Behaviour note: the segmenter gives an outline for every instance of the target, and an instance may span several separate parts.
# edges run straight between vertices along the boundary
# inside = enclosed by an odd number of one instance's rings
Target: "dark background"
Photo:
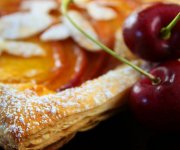
[[[176,133],[154,133],[154,132],[144,128],[136,121],[135,120],[130,112],[126,110],[127,111],[119,112],[118,114],[111,118],[101,123],[95,128],[88,131],[82,133],[78,133],[74,139],[64,146],[61,150],[75,150],[73,149],[81,150],[85,150],[89,149],[93,150],[100,149],[123,150],[176,150],[180,150],[180,135]]]
[[[96,127],[95,128],[85,132],[79,133],[67,144],[60,150],[101,150],[105,149],[116,150],[180,150],[180,134],[176,133],[153,133],[155,132],[148,130],[150,129],[146,129],[137,122],[132,115],[128,110],[120,112],[119,113],[107,120],[102,122]],[[0,150],[2,150],[1,147]]]

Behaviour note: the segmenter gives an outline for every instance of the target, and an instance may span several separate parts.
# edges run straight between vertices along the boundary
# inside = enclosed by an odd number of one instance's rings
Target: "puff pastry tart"
[[[128,90],[139,78],[139,74],[127,66],[121,64],[103,52],[93,43],[88,40],[73,27],[61,14],[60,10],[61,0],[1,0],[0,3],[0,97],[0,146],[6,149],[17,149],[21,150],[30,149],[56,149],[62,146],[70,140],[77,132],[87,130],[93,127],[96,123],[105,119],[121,108],[126,101],[126,97]],[[142,64],[127,49],[123,43],[121,35],[121,25],[123,21],[134,9],[143,4],[142,0],[74,0],[75,4],[71,6],[69,14],[84,29],[95,38],[112,48],[125,57],[139,64]]]

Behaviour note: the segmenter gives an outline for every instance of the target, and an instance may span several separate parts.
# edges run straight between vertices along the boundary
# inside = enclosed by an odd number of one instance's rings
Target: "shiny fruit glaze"
[[[44,85],[49,89],[59,91],[72,87],[79,85],[85,81],[101,75],[104,70],[108,71],[108,70],[113,68],[119,64],[118,62],[114,63],[110,66],[112,58],[111,58],[103,52],[94,53],[88,52],[80,47],[74,42],[70,39],[62,41],[50,42],[41,42],[38,35],[27,39],[23,39],[20,41],[26,41],[36,43],[42,47],[46,52],[47,55],[43,57],[34,57],[28,58],[18,57],[3,53],[0,57],[0,82],[7,83],[24,83],[31,82],[39,84]],[[124,0],[120,1],[116,1],[118,6],[114,7],[118,13],[118,18],[111,21],[97,21],[90,19],[91,22],[98,34],[100,38],[100,40],[108,46],[113,47],[114,45],[114,36],[116,31],[121,25],[124,19],[131,11],[137,7],[138,2],[130,0],[127,1]],[[0,0],[0,16],[2,16],[13,13],[18,11],[21,0]],[[59,17],[56,12],[50,12],[56,22]],[[74,6],[75,10],[77,8]],[[105,63],[108,62],[109,64]]]

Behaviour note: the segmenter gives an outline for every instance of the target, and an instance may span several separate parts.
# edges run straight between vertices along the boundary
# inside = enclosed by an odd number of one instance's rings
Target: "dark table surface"
[[[180,150],[180,135],[176,133],[153,133],[153,132],[143,128],[140,124],[136,122],[132,115],[129,111],[122,111],[124,112],[119,112],[118,114],[111,118],[101,123],[95,128],[90,130],[83,133],[78,133],[74,139],[72,140],[61,149],[64,150],[72,150],[76,149],[78,150],[97,149],[126,150],[176,150]]]

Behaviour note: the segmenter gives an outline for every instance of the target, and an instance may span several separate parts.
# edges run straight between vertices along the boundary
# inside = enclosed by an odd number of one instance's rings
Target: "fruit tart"
[[[0,92],[0,146],[6,149],[17,149],[21,150],[28,149],[56,149],[63,146],[66,143],[78,132],[87,130],[93,127],[99,122],[109,117],[124,106],[129,88],[139,79],[140,75],[130,67],[121,63],[101,50],[101,48],[89,40],[74,27],[62,13],[60,10],[62,0],[1,0],[0,3]],[[139,65],[145,64],[141,60],[137,59],[128,49],[123,42],[121,29],[123,21],[132,11],[150,0],[78,0],[74,0],[68,13],[87,33],[107,46],[113,49],[120,55]]]

